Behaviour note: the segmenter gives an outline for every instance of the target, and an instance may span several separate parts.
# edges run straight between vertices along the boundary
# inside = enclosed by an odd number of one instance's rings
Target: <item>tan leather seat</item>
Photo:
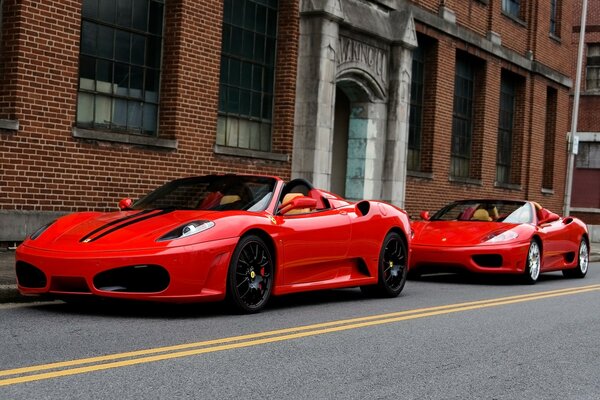
[[[285,195],[279,208],[281,209],[286,207],[284,206],[288,205],[294,198],[305,196],[301,193],[289,193]],[[285,213],[285,215],[289,215],[307,213],[311,212],[311,208],[303,208],[301,209],[294,209],[289,211]]]
[[[224,195],[220,200],[220,205],[224,205],[233,203],[241,200],[241,197],[238,195]]]
[[[471,218],[471,220],[485,221],[492,221],[492,219],[489,215],[488,211],[487,211],[484,209],[479,209],[477,210],[476,210]]]

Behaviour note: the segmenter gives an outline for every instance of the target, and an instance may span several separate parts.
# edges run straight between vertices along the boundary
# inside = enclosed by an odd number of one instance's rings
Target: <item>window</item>
[[[586,66],[586,91],[600,91],[600,43],[588,43]]]
[[[521,18],[521,0],[502,0],[502,11],[507,14],[516,18],[522,19]]]
[[[162,51],[164,0],[83,0],[77,118],[78,126],[127,132],[154,136],[157,132],[160,74]]]
[[[472,143],[473,115],[474,84],[475,72],[472,63],[465,57],[458,56],[456,63],[454,97],[452,138],[451,147],[451,169],[450,173],[452,177],[470,178],[470,168]]]
[[[576,156],[576,168],[581,169],[600,169],[600,142],[579,142],[578,154]]]
[[[501,83],[500,103],[498,128],[496,178],[497,182],[502,183],[511,183],[511,167],[513,140],[513,134],[515,107],[516,89],[516,83],[507,76],[502,76]]]
[[[555,150],[556,122],[557,104],[557,90],[548,86],[547,90],[546,109],[545,136],[544,143],[544,153],[543,176],[542,187],[546,189],[553,189],[554,168]]]
[[[219,114],[217,133],[217,144],[222,145],[264,151],[271,151],[271,130],[275,73],[275,61],[278,7],[277,0],[224,0],[224,14],[220,81]]]
[[[420,171],[421,144],[423,112],[424,88],[424,50],[422,44],[413,51],[411,91],[409,129],[407,169],[413,171]]]
[[[550,33],[556,36],[560,36],[560,26],[559,21],[560,23],[559,12],[560,0],[550,0]]]

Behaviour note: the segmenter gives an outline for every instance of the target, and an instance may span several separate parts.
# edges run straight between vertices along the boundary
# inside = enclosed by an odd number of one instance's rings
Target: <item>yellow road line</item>
[[[0,376],[6,376],[30,373],[36,374],[0,379],[0,386],[4,386],[33,381],[60,377],[171,359],[254,346],[259,345],[373,326],[421,318],[517,303],[568,295],[578,294],[600,290],[600,285],[587,286],[492,299],[397,312],[290,328],[186,344],[102,356],[0,371]],[[66,367],[76,367],[56,371],[41,373],[36,372]],[[79,367],[74,366],[94,363],[98,364]],[[105,362],[119,359],[123,361]]]

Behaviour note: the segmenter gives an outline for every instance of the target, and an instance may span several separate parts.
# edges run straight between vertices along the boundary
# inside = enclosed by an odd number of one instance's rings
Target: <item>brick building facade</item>
[[[228,11],[231,32],[265,42],[267,22],[273,25],[273,17],[282,28],[266,50],[276,53],[275,77],[269,82],[263,81],[245,92],[263,99],[270,114],[245,119],[269,122],[271,135],[265,147],[258,149],[249,143],[217,141],[217,120],[233,114],[225,105],[219,113],[220,86],[241,94],[243,85],[220,81],[224,1],[168,0],[131,0],[127,1],[65,0],[46,2],[30,0],[4,0],[0,3],[2,40],[0,59],[0,217],[3,226],[0,241],[18,240],[37,226],[61,213],[87,209],[113,210],[121,197],[136,198],[165,181],[178,177],[215,172],[251,172],[280,175],[288,178],[290,174],[296,77],[298,6],[297,0],[236,2]],[[263,26],[248,26],[237,20],[246,11],[239,4],[254,8],[257,18],[264,21]],[[258,70],[268,63],[263,60],[255,63],[247,62],[242,66]],[[156,108],[156,82],[160,82],[160,107]],[[135,117],[141,103],[144,114],[143,118]],[[232,54],[232,63],[243,64]],[[135,81],[136,74],[145,78]]]
[[[571,0],[545,2],[514,0],[386,0],[370,1],[346,0],[62,0],[46,2],[27,0],[0,0],[1,41],[0,54],[0,218],[3,226],[0,241],[19,240],[28,231],[58,213],[87,209],[113,209],[120,197],[137,197],[170,178],[210,172],[253,172],[310,178],[315,184],[352,198],[382,198],[404,207],[413,215],[422,209],[434,209],[455,198],[472,197],[532,198],[557,211],[563,207],[571,64]]]
[[[592,237],[600,241],[600,3],[591,1],[588,4],[583,61],[581,89],[577,130],[577,136],[579,140],[578,153],[575,158],[571,202],[571,214],[579,217],[591,225],[595,225]],[[582,0],[577,0],[573,12],[573,29],[571,34],[573,48],[577,49],[579,41]],[[576,57],[572,60],[573,77],[576,73]]]

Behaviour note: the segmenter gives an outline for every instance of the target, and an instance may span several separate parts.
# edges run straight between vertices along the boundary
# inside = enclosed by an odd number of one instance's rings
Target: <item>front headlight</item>
[[[46,229],[52,225],[55,221],[53,221],[39,228],[32,234],[29,237],[30,240],[34,240],[38,238]]]
[[[170,240],[179,239],[191,236],[207,230],[213,227],[215,223],[211,221],[202,220],[200,221],[195,221],[187,223],[173,230],[159,238],[158,241],[163,241]]]
[[[519,235],[515,232],[510,230],[498,233],[493,233],[487,236],[483,241],[487,243],[495,243],[508,241],[516,239]]]

